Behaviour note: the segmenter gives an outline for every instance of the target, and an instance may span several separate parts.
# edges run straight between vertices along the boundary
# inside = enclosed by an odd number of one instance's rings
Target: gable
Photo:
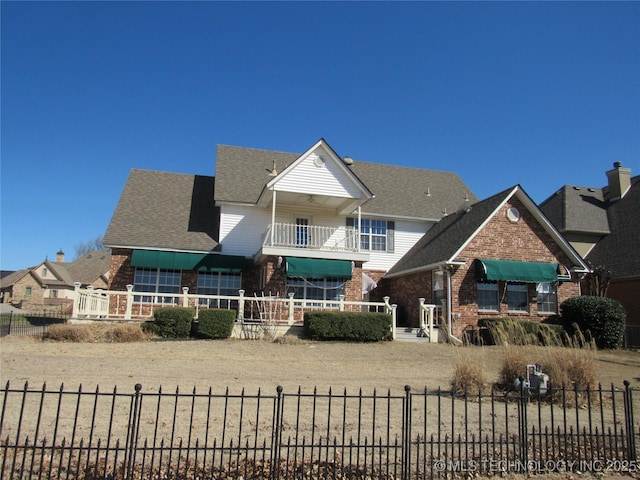
[[[356,199],[366,195],[366,190],[349,170],[340,165],[344,163],[322,145],[318,146],[302,156],[284,172],[271,182],[268,185],[276,191],[281,191],[310,194],[324,195]]]
[[[555,262],[580,271],[588,271],[586,263],[560,234],[555,229],[520,186],[516,186],[446,217],[433,227],[389,272],[387,276],[401,275],[430,268],[435,265],[458,264],[468,264],[476,258],[490,258],[506,260],[538,262]],[[517,216],[512,215],[514,207],[519,212]]]

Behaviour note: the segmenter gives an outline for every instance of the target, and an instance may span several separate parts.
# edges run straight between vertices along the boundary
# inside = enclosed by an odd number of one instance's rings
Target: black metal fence
[[[131,392],[91,390],[66,390],[63,384],[57,389],[4,386],[0,391],[2,398],[0,422],[0,477],[4,479],[124,479],[143,478],[166,479],[227,478],[262,479],[346,478],[419,479],[480,474],[563,472],[567,471],[633,473],[640,472],[640,426],[633,413],[640,393],[626,382],[622,388],[601,386],[587,390],[556,388],[543,395],[529,391],[459,393],[406,387],[404,392],[349,393],[345,391],[284,391],[280,386],[269,394],[259,391],[255,394],[207,391],[144,391],[140,384]]]
[[[57,313],[54,315],[46,313],[36,313],[16,314],[13,312],[0,314],[0,338],[8,335],[19,336],[43,336],[48,332],[49,326],[53,324],[64,323],[70,318],[70,314],[65,314]]]

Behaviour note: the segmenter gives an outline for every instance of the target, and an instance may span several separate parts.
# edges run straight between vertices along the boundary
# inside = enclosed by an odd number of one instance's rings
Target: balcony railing
[[[342,226],[338,227],[315,225],[301,225],[286,223],[276,223],[268,227],[263,243],[263,247],[304,248],[310,249],[355,252],[360,252],[358,231],[352,227]]]

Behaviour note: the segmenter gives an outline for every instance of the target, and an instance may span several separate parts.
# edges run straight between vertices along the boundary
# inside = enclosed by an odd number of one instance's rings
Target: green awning
[[[178,270],[220,272],[242,272],[245,258],[241,256],[230,256],[220,255],[161,251],[143,250],[133,250],[131,260],[131,265],[136,267],[156,268]]]
[[[484,281],[506,281],[532,283],[558,281],[558,265],[553,263],[526,262],[501,260],[475,259],[475,266],[477,278]]]
[[[286,257],[285,262],[285,273],[287,277],[296,277],[320,279],[322,278],[341,279],[351,279],[352,275],[352,265],[350,261],[344,260],[312,259],[310,258]]]

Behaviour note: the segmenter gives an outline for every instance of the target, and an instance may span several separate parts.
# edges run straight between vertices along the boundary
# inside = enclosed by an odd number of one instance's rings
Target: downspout
[[[446,275],[447,279],[447,315],[448,331],[448,335],[449,339],[460,345],[464,344],[460,339],[454,336],[452,330],[452,286],[451,273],[449,269],[445,268]]]

